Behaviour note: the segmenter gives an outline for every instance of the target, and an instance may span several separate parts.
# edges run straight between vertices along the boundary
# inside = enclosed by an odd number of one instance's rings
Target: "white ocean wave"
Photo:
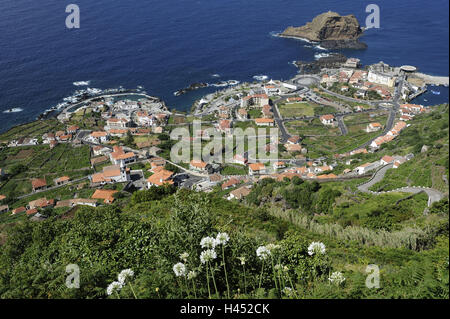
[[[215,78],[217,78],[221,77],[220,74],[212,74],[211,76]]]
[[[264,81],[268,79],[269,77],[266,75],[256,75],[252,77],[254,78],[253,79],[257,80],[258,81]]]
[[[314,56],[315,60],[319,60],[320,58],[327,57],[328,57],[332,54],[326,53],[316,53]]]
[[[14,108],[10,109],[3,111],[3,113],[16,113],[21,112],[24,110],[21,108]]]
[[[73,85],[76,86],[86,86],[90,85],[90,82],[92,81],[76,81],[78,82],[73,82]]]

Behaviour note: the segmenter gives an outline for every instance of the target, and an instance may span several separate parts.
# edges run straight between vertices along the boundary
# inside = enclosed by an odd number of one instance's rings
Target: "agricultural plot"
[[[0,193],[11,196],[18,196],[32,192],[30,179],[34,178],[45,178],[48,186],[53,185],[53,179],[66,175],[73,179],[85,176],[93,172],[90,168],[90,150],[89,146],[83,146],[75,148],[68,144],[59,144],[54,149],[50,150],[48,145],[41,145],[29,147],[21,149],[17,148],[9,148],[5,149],[0,152],[0,167],[3,167],[12,176],[0,186]]]

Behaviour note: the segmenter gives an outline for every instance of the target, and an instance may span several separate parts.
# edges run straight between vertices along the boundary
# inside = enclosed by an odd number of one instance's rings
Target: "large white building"
[[[391,75],[384,73],[370,70],[368,76],[368,81],[374,83],[382,85],[385,85],[389,87],[394,87],[395,83],[395,77]]]

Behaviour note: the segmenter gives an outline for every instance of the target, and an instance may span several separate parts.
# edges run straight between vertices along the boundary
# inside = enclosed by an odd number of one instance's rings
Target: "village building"
[[[306,149],[305,149],[299,144],[293,144],[287,143],[283,145],[288,152],[299,152],[306,153]]]
[[[96,173],[91,176],[90,179],[93,186],[97,186],[106,184],[111,183],[119,183],[126,182],[130,181],[130,169],[122,167],[118,165],[108,166],[103,168],[102,172]]]
[[[76,134],[78,132],[79,128],[77,125],[71,125],[73,126],[69,126],[67,129],[67,133],[70,134]]]
[[[327,125],[333,125],[335,120],[335,117],[331,114],[326,114],[328,115],[324,115],[320,117],[320,122],[321,120],[322,124]]]
[[[200,160],[191,160],[190,163],[190,169],[193,170],[202,172],[206,172],[207,170],[208,164]]]
[[[29,210],[30,209],[34,209],[38,208],[42,209],[51,208],[55,206],[55,201],[54,199],[46,200],[48,199],[44,197],[44,198],[37,199],[29,202],[27,206]]]
[[[232,191],[231,191],[227,199],[230,200],[234,199],[239,200],[240,200],[249,195],[251,191],[252,190],[248,187],[244,186]]]
[[[226,190],[238,186],[236,185],[240,184],[240,180],[239,180],[236,178],[232,178],[227,181],[224,182],[221,187],[223,189],[221,190]]]
[[[394,136],[390,135],[385,135],[377,138],[373,141],[372,142],[370,145],[371,148],[375,149],[379,148],[382,144],[392,141],[394,138]]]
[[[375,132],[382,129],[382,125],[379,123],[371,123],[367,125],[366,130],[367,133]]]
[[[382,157],[380,161],[380,165],[385,165],[390,164],[394,162],[394,158],[390,156],[386,155]]]
[[[47,184],[46,179],[42,178],[38,178],[40,179],[34,179],[31,181],[32,187],[33,192],[44,190],[47,188]]]
[[[390,87],[394,87],[395,83],[395,77],[389,74],[376,71],[370,70],[368,74],[368,81],[374,83],[384,85]]]
[[[227,134],[231,134],[231,122],[232,121],[224,119],[226,120],[220,120],[217,127],[218,131]]]
[[[359,166],[354,169],[355,172],[359,175],[363,175],[368,172],[375,169],[380,166],[379,162],[375,162],[373,163],[366,163]]]
[[[26,212],[26,208],[24,206],[20,206],[22,207],[19,207],[15,209],[12,211],[12,215],[14,215],[24,212]]]
[[[113,147],[113,151],[109,154],[112,164],[117,165],[123,167],[127,165],[136,161],[137,157],[133,152],[129,152],[125,153],[122,146],[115,146]]]
[[[303,98],[301,97],[288,97],[286,101],[287,101],[287,104],[299,102],[303,101]]]
[[[247,165],[248,161],[248,160],[244,155],[236,154],[233,158],[233,162],[237,164],[246,165]]]
[[[266,118],[272,118],[273,116],[273,112],[271,112],[271,106],[269,105],[265,105],[265,107],[264,105],[262,109],[263,117]]]
[[[117,190],[111,190],[97,189],[91,197],[92,199],[103,200],[105,204],[109,204],[113,202],[115,200],[114,195],[114,194],[118,192]]]
[[[68,176],[64,176],[54,179],[54,184],[58,186],[66,184],[70,181],[70,177]]]
[[[249,165],[249,175],[261,175],[266,174],[267,171],[265,165],[262,163],[253,163]]]
[[[273,119],[265,118],[259,118],[255,119],[255,124],[258,126],[266,126],[273,127],[274,125],[274,121]]]
[[[346,62],[343,65],[343,67],[352,68],[358,68],[360,64],[360,59],[356,58],[348,58]]]
[[[97,156],[109,154],[112,151],[108,148],[103,146],[96,146],[92,147],[93,156]]]
[[[267,95],[270,96],[279,95],[281,92],[279,85],[278,87],[273,81],[273,85],[272,83],[269,83],[264,86],[264,90]]]
[[[150,188],[153,186],[159,187],[160,186],[167,185],[171,185],[174,183],[171,179],[174,173],[163,168],[161,168],[147,179],[147,187]]]
[[[107,132],[103,131],[93,131],[89,136],[90,140],[96,143],[105,143],[108,141],[109,137]]]
[[[107,127],[110,129],[124,129],[128,127],[130,123],[130,121],[126,119],[122,118],[110,118],[106,121],[107,123]]]
[[[156,120],[154,116],[150,114],[149,115],[147,111],[141,112],[143,111],[138,111],[136,114],[136,120],[138,125],[141,126],[152,126],[155,124]]]
[[[5,213],[9,211],[9,206],[7,205],[0,205],[0,214],[3,213]]]
[[[273,165],[274,170],[285,168],[286,168],[286,163],[282,161],[277,161],[279,162],[275,162]]]
[[[241,120],[244,120],[249,118],[249,116],[247,110],[244,108],[239,108],[237,112],[237,118]]]
[[[253,95],[250,95],[242,98],[241,101],[241,108],[252,107],[261,107],[261,108],[265,105],[269,104],[269,98],[267,94],[257,94]]]
[[[292,136],[288,138],[287,143],[290,144],[298,144],[301,140],[302,139],[298,136]]]

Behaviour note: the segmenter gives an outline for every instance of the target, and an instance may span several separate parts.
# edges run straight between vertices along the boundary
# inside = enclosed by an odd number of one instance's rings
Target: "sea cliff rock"
[[[335,12],[328,11],[316,17],[305,25],[300,27],[288,27],[280,36],[287,37],[301,38],[316,42],[320,42],[322,46],[328,49],[340,49],[344,48],[359,49],[364,49],[368,46],[358,41],[358,38],[363,34],[363,30],[355,16],[353,15],[342,16]]]

